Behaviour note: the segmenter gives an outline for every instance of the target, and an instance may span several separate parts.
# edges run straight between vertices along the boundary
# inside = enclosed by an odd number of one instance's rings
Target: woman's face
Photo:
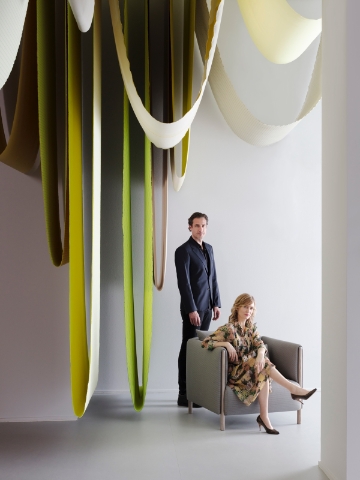
[[[254,310],[254,303],[252,303],[245,305],[241,305],[238,309],[238,321],[242,323],[245,323],[251,316]]]

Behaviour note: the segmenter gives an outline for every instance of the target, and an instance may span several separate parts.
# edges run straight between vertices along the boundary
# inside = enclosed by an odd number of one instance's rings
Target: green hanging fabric
[[[37,0],[37,45],[38,79],[39,124],[41,167],[45,217],[48,243],[51,260],[55,266],[61,266],[69,262],[69,203],[68,180],[68,149],[65,145],[65,179],[64,238],[62,242],[61,235],[58,187],[57,138],[56,97],[56,49],[55,26],[55,4],[46,0]],[[65,131],[68,131],[67,114],[65,120]],[[66,134],[66,143],[68,138]]]
[[[183,39],[183,67],[182,84],[183,88],[182,95],[182,114],[184,115],[191,109],[192,103],[193,71],[194,48],[195,26],[196,0],[184,0],[184,16]],[[182,157],[182,163],[181,176],[179,177],[176,172],[176,154],[175,147],[170,149],[170,157],[173,185],[175,191],[179,191],[185,179],[188,161],[190,144],[190,128],[182,139],[182,149],[181,153]],[[174,44],[175,40],[174,35],[174,9],[173,4],[174,0],[170,0],[170,51],[171,73],[172,107],[172,121],[176,120],[175,115],[176,109],[175,86],[175,49]]]
[[[151,156],[151,143],[145,135],[145,169],[144,220],[144,299],[143,322],[143,352],[142,385],[139,384],[137,361],[133,283],[132,248],[131,217],[131,185],[130,160],[129,101],[124,87],[124,119],[123,128],[124,132],[123,155],[123,218],[122,222],[123,230],[124,283],[124,305],[127,365],[130,390],[135,410],[140,411],[144,405],[147,387],[150,358],[152,330],[153,273],[153,266],[152,251],[153,247],[152,212]],[[148,20],[148,0],[145,0],[145,108],[150,111],[149,78]],[[125,0],[124,25],[126,46],[128,44],[127,0]]]

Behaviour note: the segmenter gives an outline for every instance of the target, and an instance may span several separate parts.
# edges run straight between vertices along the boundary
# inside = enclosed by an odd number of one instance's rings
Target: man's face
[[[192,226],[188,226],[193,238],[199,243],[201,244],[203,239],[206,234],[207,226],[206,219],[202,217],[200,218],[194,218],[193,221]]]

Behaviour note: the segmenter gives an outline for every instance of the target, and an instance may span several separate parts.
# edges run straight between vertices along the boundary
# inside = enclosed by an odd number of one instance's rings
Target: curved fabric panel
[[[264,0],[237,0],[247,28],[252,39],[259,50],[269,61],[278,64],[285,64],[293,61],[301,55],[321,32],[322,28],[322,19],[315,20],[305,18],[292,9],[286,0],[278,0],[274,1]]]
[[[101,148],[101,45],[101,0],[96,0],[94,30],[94,57],[93,66],[94,70],[93,103],[93,205],[91,291],[91,355],[89,363],[86,326],[84,259],[83,217],[82,170],[81,71],[81,41],[80,34],[70,9],[68,9],[68,127],[69,173],[70,235],[69,297],[70,317],[70,352],[72,397],[74,413],[80,418],[83,414],[97,385],[99,354],[100,308],[100,216]]]
[[[37,39],[38,73],[39,122],[41,168],[45,219],[50,256],[55,266],[61,266],[68,263],[69,251],[69,212],[68,179],[68,152],[66,147],[65,170],[65,200],[64,223],[64,239],[62,243],[61,235],[58,188],[57,133],[56,100],[56,49],[55,26],[55,4],[46,0],[37,0]],[[66,116],[66,130],[68,129]]]
[[[94,13],[94,0],[69,0],[69,3],[72,9],[73,14],[76,20],[78,27],[81,32],[87,32],[91,25],[93,19]]]
[[[168,123],[164,123],[160,122],[151,116],[144,106],[137,92],[134,84],[126,51],[120,16],[120,12],[118,0],[109,0],[111,16],[118,57],[123,79],[129,100],[138,119],[147,136],[157,147],[166,149],[170,148],[179,143],[189,129],[192,122],[196,114],[202,98],[211,66],[214,54],[221,21],[224,0],[212,0],[210,14],[210,18],[206,46],[205,64],[202,85],[196,101],[189,112],[176,122]]]
[[[150,113],[160,115],[160,120],[166,122],[171,120],[171,80],[170,57],[170,31],[169,27],[170,17],[170,0],[159,0],[155,3],[148,1],[148,40],[149,62],[149,83],[146,87],[150,93]],[[153,213],[152,217],[153,225],[153,282],[156,289],[160,292],[164,285],[166,271],[167,251],[168,213],[168,150],[159,149],[152,143],[151,148],[152,188]],[[156,201],[156,164],[161,165],[162,169],[161,191],[162,195],[161,204],[161,229],[159,243],[156,226],[157,208]],[[158,271],[158,257],[160,257],[159,273]],[[163,67],[160,73],[159,66]]]
[[[14,119],[9,139],[6,146],[5,135],[2,126],[2,122],[0,122],[0,161],[13,168],[23,173],[28,173],[33,169],[39,148],[38,118],[37,95],[37,73],[36,50],[36,0],[31,0],[29,6],[24,29],[19,85]],[[0,21],[0,25],[3,21],[3,12],[1,12]],[[18,2],[14,2],[14,8],[16,11]],[[9,41],[9,49],[11,46],[11,41]],[[6,11],[6,1],[4,6]],[[2,8],[0,0],[0,9]]]
[[[322,51],[320,42],[315,64],[308,90],[302,109],[296,120],[288,125],[267,125],[256,118],[247,108],[237,95],[233,86],[223,66],[218,48],[216,48],[212,69],[209,77],[209,81],[213,94],[220,109],[226,121],[235,134],[246,142],[258,146],[267,146],[282,140],[317,104],[321,98]],[[201,54],[204,61],[206,53],[206,28],[209,14],[207,7],[206,0],[200,0],[197,4],[196,27],[196,33]]]
[[[68,31],[67,42],[68,92],[68,138],[69,172],[70,237],[69,294],[70,324],[70,361],[71,385],[73,409],[76,416],[80,417],[83,415],[89,377],[89,364],[86,328],[85,285],[84,262],[83,217],[82,176],[82,121],[81,114],[82,110],[81,95],[81,41],[80,34],[69,6],[67,13]]]
[[[152,176],[152,184],[153,220],[153,271],[154,269],[153,277],[154,285],[158,291],[161,291],[164,285],[166,271],[167,251],[168,229],[168,166],[167,151],[163,150],[162,191],[162,211],[161,220],[162,218],[161,227],[161,252],[160,275],[158,275],[157,266],[157,245],[156,222],[155,193],[154,195],[154,180]],[[154,171],[153,164],[152,162],[152,175]]]
[[[184,22],[183,45],[183,57],[182,106],[182,114],[184,115],[191,110],[192,97],[193,75],[194,42],[195,32],[195,22],[196,0],[184,0]],[[175,191],[179,191],[181,188],[185,179],[189,155],[190,139],[190,128],[182,139],[181,146],[182,164],[181,177],[176,174],[176,156],[178,149],[173,147],[170,151],[170,161],[173,186]],[[171,66],[172,113],[172,120],[175,121],[175,117],[177,98],[176,100],[177,92],[175,88],[175,68],[174,23],[173,0],[170,3],[170,38],[171,46],[170,50]]]
[[[8,78],[8,77],[13,67],[19,47],[24,25],[25,18],[28,6],[28,0],[0,0],[0,84],[0,90]]]
[[[99,368],[100,328],[100,279],[101,225],[101,0],[95,0],[95,7],[93,29],[93,137],[92,154],[93,158],[92,215],[92,253],[90,313],[91,317],[90,360],[90,369],[88,386],[84,411],[86,409],[97,385]]]
[[[129,102],[125,87],[124,94],[123,177],[123,216],[122,220],[123,234],[124,287],[124,306],[127,364],[129,384],[134,408],[138,411],[143,408],[146,395],[150,360],[152,329],[153,276],[153,255],[152,206],[151,163],[151,142],[145,137],[144,219],[144,294],[143,327],[143,350],[142,385],[139,384],[137,360],[134,302],[133,286],[132,247],[131,204],[130,151]],[[150,110],[149,74],[148,33],[148,15],[147,0],[145,0],[146,15],[145,28],[146,49],[145,56],[145,107]],[[125,0],[125,38],[127,44],[127,0]]]

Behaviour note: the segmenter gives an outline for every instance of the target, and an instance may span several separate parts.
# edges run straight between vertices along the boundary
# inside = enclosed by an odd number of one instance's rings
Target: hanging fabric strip
[[[237,0],[245,23],[251,37],[260,52],[270,61],[277,64],[285,64],[293,61],[301,55],[321,32],[322,28],[322,19],[315,20],[305,18],[299,14],[288,4],[287,0],[278,0],[274,1],[264,0]]]
[[[223,66],[218,48],[216,48],[212,69],[209,78],[209,82],[216,101],[226,121],[235,134],[246,142],[258,146],[265,146],[273,144],[281,140],[307,115],[313,110],[321,98],[322,53],[321,42],[320,42],[314,68],[308,90],[302,109],[296,120],[290,124],[278,126],[279,125],[267,125],[256,118],[247,108],[237,95],[233,86]],[[196,27],[196,33],[199,47],[203,60],[206,58],[206,31],[209,13],[207,7],[206,0],[199,0],[197,4]]]
[[[211,4],[210,17],[206,46],[205,64],[202,85],[196,101],[189,111],[180,120],[170,123],[164,123],[160,122],[151,116],[144,106],[137,92],[134,84],[126,51],[120,15],[118,0],[109,0],[110,10],[115,40],[119,63],[128,97],[139,122],[148,138],[159,148],[168,149],[179,143],[186,134],[196,114],[202,98],[211,66],[218,36],[221,20],[224,0],[212,0]]]
[[[154,180],[152,177],[152,190],[153,212],[153,277],[154,285],[158,291],[161,291],[164,285],[166,271],[167,251],[168,225],[168,163],[167,152],[165,149],[163,153],[162,188],[162,217],[161,229],[162,233],[161,238],[161,254],[160,275],[158,275],[157,268],[157,246],[156,223],[156,214],[154,188]],[[154,171],[153,164],[152,165],[152,172]]]
[[[170,117],[171,88],[170,83],[171,78],[170,67],[170,26],[169,22],[170,18],[169,12],[170,4],[169,0],[159,0],[155,3],[149,1],[149,57],[150,77],[149,81],[150,95],[150,113],[165,122],[170,122]],[[168,150],[160,149],[151,144],[152,171],[153,229],[153,282],[158,291],[162,290],[164,284],[166,271],[167,251],[168,209]],[[156,219],[157,215],[156,200],[155,192],[157,184],[155,176],[159,169],[155,167],[159,164],[162,168],[162,176],[161,189],[162,195],[160,247],[160,273],[158,273],[158,253]]]
[[[70,263],[69,267],[70,311],[70,352],[72,396],[74,413],[80,418],[83,414],[97,385],[99,354],[100,308],[100,246],[101,150],[101,20],[101,0],[96,0],[93,34],[94,38],[93,53],[93,201],[91,291],[91,339],[90,366],[89,363],[86,327],[83,220],[82,171],[81,70],[81,41],[80,34],[70,9],[68,8],[68,135],[69,160],[69,192],[70,214]]]
[[[124,87],[124,128],[123,165],[123,217],[122,221],[123,229],[124,289],[124,306],[127,364],[130,390],[135,410],[140,411],[143,407],[146,395],[150,358],[152,329],[153,269],[152,257],[153,253],[152,210],[151,163],[151,143],[145,136],[145,160],[144,225],[144,294],[143,327],[143,354],[142,377],[142,386],[139,385],[137,362],[133,282],[131,218],[131,190],[130,167],[130,141],[129,118],[129,101]],[[145,108],[150,109],[149,80],[148,26],[148,0],[145,0],[146,17],[145,22]],[[124,35],[127,43],[127,0],[125,0],[124,22],[125,26]]]
[[[192,97],[193,71],[195,24],[196,0],[184,0],[184,24],[183,47],[183,103],[182,114],[184,115],[191,109]],[[182,140],[182,164],[181,177],[176,174],[176,155],[177,149],[173,147],[170,151],[170,157],[173,185],[175,191],[179,191],[184,181],[186,173],[189,153],[190,139],[190,128]],[[170,0],[170,29],[171,33],[170,38],[171,50],[170,48],[171,62],[172,108],[173,117],[171,121],[175,122],[176,102],[175,75],[175,49],[174,21],[173,0]]]
[[[39,117],[40,150],[45,219],[50,256],[55,266],[61,266],[68,263],[69,251],[69,202],[68,179],[68,149],[65,147],[65,185],[64,192],[65,196],[64,207],[64,241],[61,240],[60,214],[59,209],[57,145],[56,88],[56,49],[55,26],[55,4],[46,0],[37,0],[37,36]],[[68,131],[67,115],[65,119],[66,126],[65,130]]]
[[[3,87],[13,67],[19,47],[24,25],[29,0],[0,0],[0,84],[0,89]]]
[[[24,30],[19,83],[14,119],[9,139],[6,146],[5,134],[3,130],[2,122],[0,120],[0,161],[13,168],[23,173],[28,173],[33,169],[36,159],[39,147],[38,119],[37,96],[37,75],[36,52],[36,0],[31,0],[27,12]],[[0,25],[3,20],[3,12],[1,12]]]
[[[76,20],[78,27],[81,32],[87,32],[91,25],[93,19],[94,11],[94,0],[69,0],[69,3],[72,9],[73,14]]]

